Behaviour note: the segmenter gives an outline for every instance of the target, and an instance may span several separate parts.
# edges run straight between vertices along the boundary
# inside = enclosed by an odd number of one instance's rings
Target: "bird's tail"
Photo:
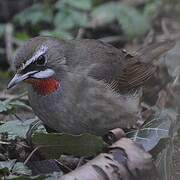
[[[164,40],[166,41],[156,43],[154,44],[149,45],[146,47],[144,47],[138,50],[135,54],[136,57],[142,62],[147,63],[156,62],[161,56],[174,47],[176,43],[175,44],[175,40]]]
[[[122,92],[129,92],[138,88],[144,85],[145,82],[152,77],[152,76],[156,70],[155,62],[160,59],[160,57],[173,47],[175,45],[175,41],[171,40],[167,40],[165,41],[150,45],[137,51],[131,58],[133,58],[134,59],[128,62],[130,62],[123,70],[123,72],[120,77],[119,75],[118,82],[118,89]]]

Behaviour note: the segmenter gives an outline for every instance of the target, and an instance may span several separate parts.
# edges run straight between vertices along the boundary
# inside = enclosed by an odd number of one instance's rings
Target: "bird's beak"
[[[17,84],[25,80],[31,76],[29,75],[32,75],[36,73],[38,71],[32,71],[30,72],[29,72],[25,74],[18,74],[20,73],[14,74],[16,75],[12,78],[7,87],[7,89],[9,89],[16,85]]]
[[[47,68],[49,69],[47,69],[40,71],[37,70],[28,72],[29,73],[23,74],[17,73],[9,83],[7,87],[7,89],[9,89],[19,83],[29,78],[41,79],[45,79],[50,77],[55,74],[54,70]]]

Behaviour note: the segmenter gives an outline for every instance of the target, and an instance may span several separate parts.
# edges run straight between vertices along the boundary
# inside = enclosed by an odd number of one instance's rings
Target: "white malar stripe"
[[[42,79],[51,77],[51,76],[55,74],[55,72],[51,69],[45,69],[47,70],[37,72],[37,73],[31,75],[32,78]]]

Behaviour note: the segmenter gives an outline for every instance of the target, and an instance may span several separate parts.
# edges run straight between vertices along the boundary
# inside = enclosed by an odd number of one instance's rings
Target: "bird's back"
[[[66,53],[67,62],[69,71],[76,73],[85,73],[97,80],[102,80],[106,83],[110,85],[116,91],[122,93],[126,93],[133,89],[136,89],[143,85],[145,81],[151,77],[157,68],[154,66],[152,61],[157,58],[171,48],[173,43],[170,41],[161,43],[157,43],[148,47],[144,48],[137,52],[134,56],[129,54],[123,50],[118,49],[110,45],[97,40],[84,39],[86,40],[73,40],[69,42],[69,47]]]

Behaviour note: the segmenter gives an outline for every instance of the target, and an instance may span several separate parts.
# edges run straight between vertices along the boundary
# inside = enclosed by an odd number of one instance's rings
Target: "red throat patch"
[[[32,84],[33,87],[36,92],[41,95],[48,95],[54,92],[59,88],[60,84],[60,82],[54,79],[27,79],[26,82]]]

